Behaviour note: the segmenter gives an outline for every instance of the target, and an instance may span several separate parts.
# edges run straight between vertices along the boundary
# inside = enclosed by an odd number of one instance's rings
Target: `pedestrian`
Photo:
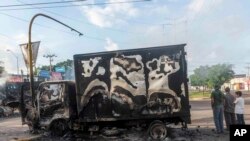
[[[234,124],[236,123],[235,119],[236,121],[235,116],[235,108],[234,103],[235,99],[234,94],[233,96],[230,92],[230,88],[228,87],[226,87],[225,90],[225,94],[224,109],[224,114],[226,126],[226,130],[229,130],[230,125]]]
[[[241,91],[237,91],[235,92],[236,96],[236,99],[234,103],[235,103],[235,112],[237,120],[237,124],[241,124],[243,125],[245,124],[244,117],[244,98],[242,97],[242,93]]]
[[[216,129],[216,131],[219,135],[219,133],[223,133],[224,132],[223,121],[223,108],[224,98],[224,94],[221,92],[220,87],[219,85],[215,85],[214,88],[214,89],[211,94],[211,104],[213,112],[214,121]]]

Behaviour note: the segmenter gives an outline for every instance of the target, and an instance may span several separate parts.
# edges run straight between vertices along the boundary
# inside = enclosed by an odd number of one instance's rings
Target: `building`
[[[231,90],[235,90],[248,91],[250,90],[250,79],[249,75],[247,78],[246,74],[237,74],[239,75],[234,75],[234,78],[230,80],[230,82],[229,83],[225,83],[223,86],[225,89],[225,87],[229,87]]]

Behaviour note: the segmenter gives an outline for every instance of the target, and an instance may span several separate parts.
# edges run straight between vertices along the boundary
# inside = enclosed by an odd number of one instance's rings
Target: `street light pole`
[[[6,51],[11,53],[16,59],[17,64],[16,62],[17,66],[17,75],[19,75],[19,65],[18,56],[12,51],[8,49]]]
[[[54,54],[45,54],[47,55],[43,55],[43,57],[48,58],[49,58],[50,68],[50,74],[52,71],[52,65],[53,57],[58,57]]]
[[[250,75],[250,63],[246,63],[249,65],[246,67],[248,71],[247,77],[247,81],[248,91],[249,93],[249,89]]]
[[[31,41],[31,33],[32,25],[36,17],[41,16],[48,18],[57,22],[71,29],[71,31],[74,31],[78,33],[80,37],[82,35],[83,35],[82,33],[71,27],[51,17],[47,15],[41,13],[37,13],[39,14],[34,15],[31,20],[29,25],[28,40],[28,45],[29,57],[29,61],[30,77],[30,86],[32,97],[32,106],[35,107],[35,99],[34,86],[34,82],[33,67],[33,63]]]

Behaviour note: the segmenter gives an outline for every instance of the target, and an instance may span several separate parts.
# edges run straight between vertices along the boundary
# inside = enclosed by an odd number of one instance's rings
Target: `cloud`
[[[205,0],[192,0],[190,4],[188,5],[188,9],[191,11],[197,12],[201,11],[203,6],[205,2]]]
[[[115,24],[118,23],[122,23],[126,21],[128,19],[137,15],[137,9],[130,3],[124,3],[122,4],[110,4],[106,6],[102,7],[97,6],[89,7],[83,7],[82,12],[83,10],[83,12],[90,22],[100,27],[110,27]],[[113,3],[118,1],[116,0],[109,0],[107,2]]]
[[[0,37],[1,41],[0,46],[2,46],[2,48],[0,48],[0,54],[1,58],[0,61],[2,61],[4,67],[8,74],[9,73],[17,73],[17,61],[15,56],[19,57],[18,58],[19,72],[19,74],[21,69],[24,70],[26,70],[25,64],[24,63],[23,58],[19,44],[28,42],[27,41],[27,34],[23,33],[17,33],[13,35],[9,35],[5,38]],[[6,50],[8,49],[12,51],[11,52],[7,52]]]
[[[223,2],[223,0],[191,0],[191,1],[187,6],[187,12],[190,18],[192,19],[202,15],[202,14],[206,14],[211,12]]]
[[[223,34],[224,37],[233,38],[231,39],[237,40],[241,35],[245,33],[246,29],[250,28],[249,27],[248,24],[246,20],[243,19],[245,18],[238,15],[229,15],[224,17],[223,17],[219,20],[216,21],[212,21],[204,25],[208,28],[205,28],[207,33],[217,35]]]
[[[207,57],[210,59],[214,59],[217,58],[217,54],[214,50],[213,52],[209,53]]]
[[[152,6],[145,7],[145,10],[144,10],[140,12],[144,12],[142,14],[148,15],[152,15],[160,17],[166,17],[166,15],[170,13],[169,7],[166,5],[154,5],[155,8],[152,8]]]
[[[27,34],[21,33],[13,37],[17,40],[15,41],[21,44],[24,43],[26,43],[28,40]]]
[[[105,48],[107,51],[118,50],[119,49],[117,44],[112,41],[111,39],[107,38],[106,39],[106,43]]]

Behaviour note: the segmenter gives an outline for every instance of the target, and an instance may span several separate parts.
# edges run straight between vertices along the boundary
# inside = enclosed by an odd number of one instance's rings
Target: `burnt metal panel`
[[[186,64],[184,48],[185,44],[180,45],[166,46],[115,51],[74,55],[75,72],[76,80],[77,103],[79,118],[84,121],[106,119],[122,120],[125,119],[141,119],[151,117],[160,117],[158,116],[168,117],[181,116],[190,121],[190,114],[187,81],[187,64]]]

